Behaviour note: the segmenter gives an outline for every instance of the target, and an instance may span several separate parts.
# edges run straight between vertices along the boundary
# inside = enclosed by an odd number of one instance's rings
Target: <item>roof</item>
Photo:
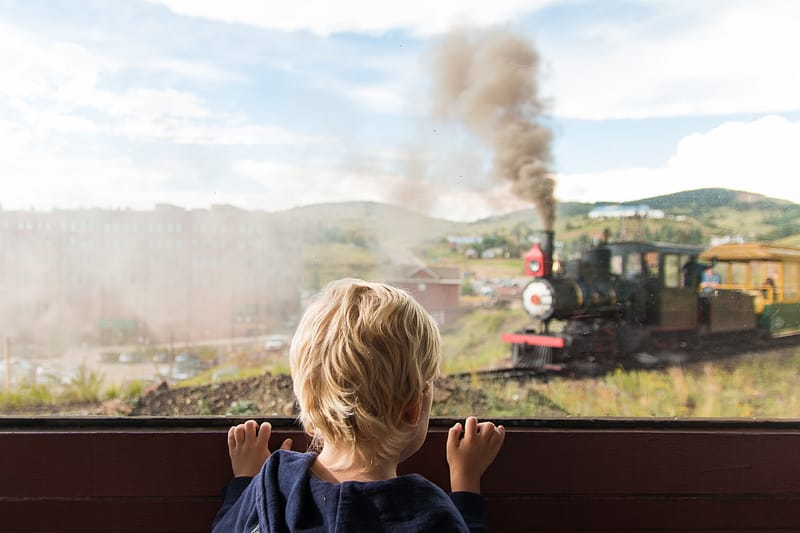
[[[704,260],[709,260],[715,257],[721,261],[767,260],[786,261],[800,262],[800,249],[789,247],[776,246],[764,243],[752,243],[730,243],[711,247],[701,254],[700,258]]]
[[[457,267],[439,267],[417,266],[406,266],[398,268],[395,277],[405,280],[423,281],[421,280],[443,283],[461,283],[461,269]]]
[[[620,241],[608,243],[607,247],[615,253],[623,253],[636,252],[645,253],[654,251],[662,253],[674,253],[699,254],[703,251],[703,247],[695,245],[655,242],[631,241]]]

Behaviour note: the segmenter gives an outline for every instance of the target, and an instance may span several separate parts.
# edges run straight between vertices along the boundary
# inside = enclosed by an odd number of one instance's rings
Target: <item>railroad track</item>
[[[789,337],[765,342],[752,343],[732,342],[700,347],[692,350],[669,352],[656,352],[656,357],[642,353],[628,359],[619,367],[625,372],[644,370],[658,370],[673,366],[692,366],[708,363],[735,364],[739,357],[745,355],[778,351],[789,351],[800,347],[800,337]],[[504,367],[449,374],[449,378],[463,382],[491,383],[507,381],[528,381],[535,380],[544,381],[559,377],[566,377],[578,379],[595,377],[614,370],[618,367],[596,363],[582,363],[568,368],[530,369]]]

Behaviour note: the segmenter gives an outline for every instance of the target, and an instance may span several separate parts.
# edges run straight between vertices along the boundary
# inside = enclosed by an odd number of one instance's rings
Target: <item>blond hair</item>
[[[437,325],[427,311],[406,292],[390,285],[353,279],[343,279],[329,284],[304,313],[291,344],[290,361],[295,394],[300,408],[299,418],[305,430],[312,438],[312,447],[318,449],[326,442],[350,451],[350,460],[359,455],[370,465],[397,457],[407,444],[413,428],[403,420],[404,410],[422,400],[423,391],[438,374],[440,358],[440,339]]]

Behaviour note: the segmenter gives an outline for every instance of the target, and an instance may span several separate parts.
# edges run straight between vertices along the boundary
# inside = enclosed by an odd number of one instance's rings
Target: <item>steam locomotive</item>
[[[553,260],[553,232],[546,232],[524,257],[526,274],[533,278],[522,291],[522,307],[535,321],[523,330],[502,335],[502,340],[510,344],[513,367],[549,371],[560,371],[588,366],[596,369],[627,363],[657,363],[666,358],[686,358],[700,344],[707,340],[734,339],[751,340],[800,334],[800,250],[757,243],[720,245],[709,249],[695,246],[642,242],[606,242],[584,252],[580,259],[569,261],[563,266]],[[713,286],[702,283],[703,271],[709,267],[715,268],[721,275]]]

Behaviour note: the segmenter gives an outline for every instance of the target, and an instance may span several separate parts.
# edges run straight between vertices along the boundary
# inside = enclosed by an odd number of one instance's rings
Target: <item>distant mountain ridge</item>
[[[310,222],[324,223],[360,220],[387,222],[402,227],[411,222],[443,228],[464,225],[481,225],[497,223],[506,224],[521,221],[531,222],[536,219],[536,210],[532,207],[492,216],[469,222],[460,222],[434,217],[407,207],[393,204],[370,201],[346,201],[340,202],[323,203],[293,208],[277,214]],[[611,201],[581,202],[567,201],[558,203],[556,219],[586,215],[597,206],[606,205],[619,205],[628,206],[645,204],[651,208],[679,214],[701,210],[705,211],[724,207],[738,209],[789,209],[800,208],[800,205],[787,200],[772,198],[756,193],[719,188],[703,188],[628,201]]]
[[[722,188],[705,188],[646,198],[633,202],[622,202],[621,205],[627,205],[646,204],[653,209],[670,210],[678,209],[682,210],[702,208],[706,210],[721,207],[728,207],[749,209],[756,208],[760,209],[796,205],[789,201],[771,198],[759,194],[742,191],[731,190]]]
[[[625,206],[646,205],[653,209],[658,209],[674,215],[692,213],[697,214],[721,208],[731,208],[737,210],[769,209],[788,210],[795,216],[800,216],[800,205],[787,200],[771,198],[760,194],[721,188],[704,188],[629,201],[599,201],[591,203],[577,202],[559,202],[557,209],[557,219],[586,215],[596,207],[606,205],[620,205]],[[536,216],[533,207],[479,220],[474,223],[498,222],[513,223],[520,217],[529,220]]]
[[[536,209],[532,207],[468,222],[459,222],[430,216],[408,207],[376,202],[353,201],[319,204],[291,209],[275,215],[303,229],[304,239],[309,244],[337,242],[372,249],[388,247],[410,249],[422,242],[454,235],[469,235],[474,236],[518,233],[542,228]],[[700,231],[707,237],[743,234],[748,239],[775,241],[791,238],[790,242],[800,241],[800,204],[748,192],[718,188],[705,188],[623,202],[601,201],[592,203],[574,202],[560,202],[557,207],[556,231],[566,238],[595,231],[584,222],[592,209],[604,205],[645,205],[665,212],[668,217],[661,222],[651,221],[657,225],[673,225],[676,233],[682,229]]]

